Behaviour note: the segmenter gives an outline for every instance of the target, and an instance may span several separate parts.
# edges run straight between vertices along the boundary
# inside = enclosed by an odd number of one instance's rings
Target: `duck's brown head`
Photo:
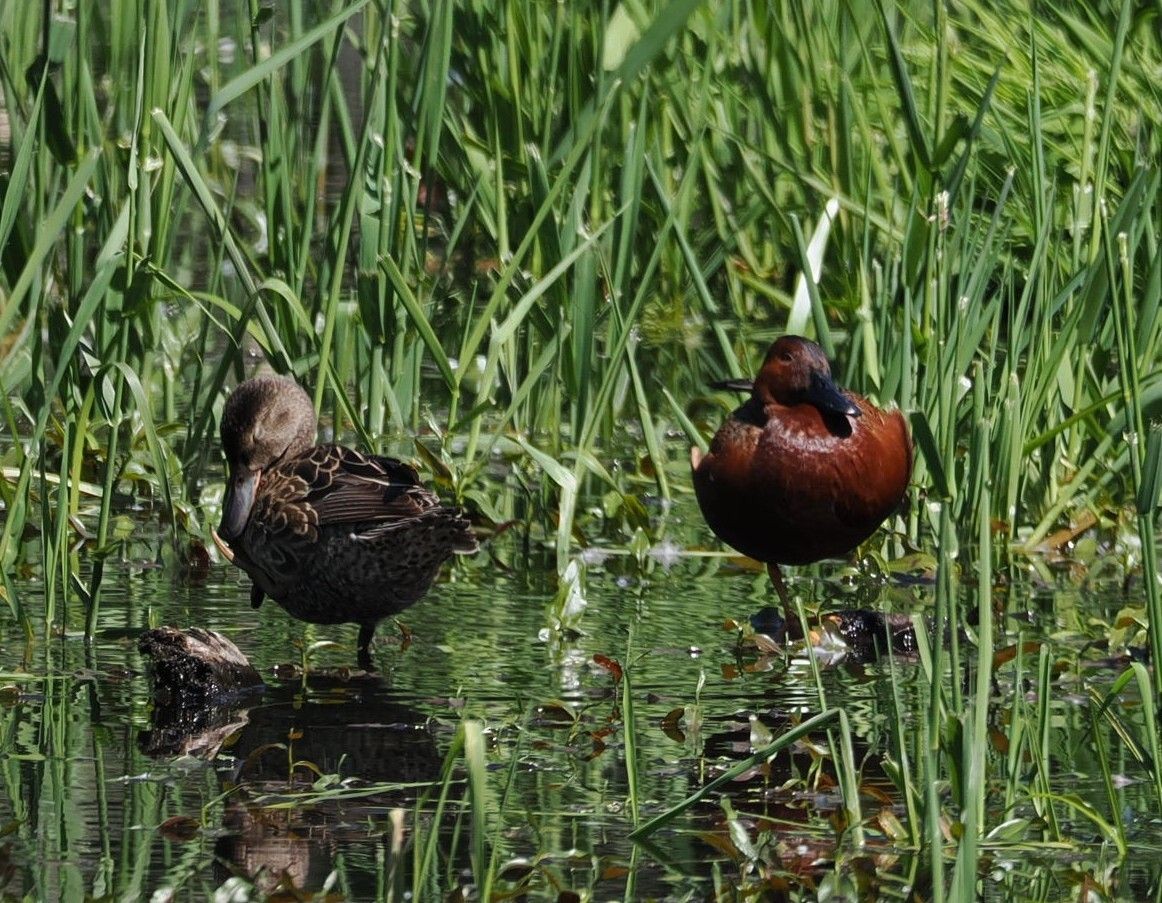
[[[787,335],[779,338],[770,346],[761,369],[753,384],[753,395],[765,405],[776,404],[787,407],[805,403],[811,404],[823,412],[852,416],[861,416],[860,408],[834,383],[829,363],[822,349],[816,343],[799,336]]]
[[[221,423],[221,439],[229,470],[219,534],[228,542],[238,537],[245,527],[259,487],[263,471],[276,464],[304,452],[314,444],[317,423],[312,401],[305,391],[293,380],[274,376],[259,376],[243,382],[231,393],[225,405]]]

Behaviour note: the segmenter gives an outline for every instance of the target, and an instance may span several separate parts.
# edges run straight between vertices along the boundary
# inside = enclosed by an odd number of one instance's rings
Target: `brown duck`
[[[293,380],[261,375],[241,383],[226,401],[221,424],[221,437],[229,471],[219,535],[230,548],[224,552],[253,580],[252,605],[257,608],[268,595],[292,616],[316,624],[359,623],[358,660],[361,667],[372,670],[369,646],[378,622],[407,608],[424,595],[443,562],[454,553],[475,553],[478,545],[461,511],[442,506],[436,496],[422,485],[415,469],[396,459],[364,454],[339,445],[314,445],[317,423],[311,398]]]
[[[742,553],[766,564],[790,622],[789,600],[778,565],[798,565],[847,554],[867,538],[899,507],[907,488],[913,461],[912,443],[902,413],[882,411],[866,399],[835,385],[827,358],[817,343],[789,334],[773,342],[756,379],[719,382],[714,387],[750,392],[750,398],[733,412],[714,437],[707,454],[690,449],[695,492],[706,521],[717,536]]]

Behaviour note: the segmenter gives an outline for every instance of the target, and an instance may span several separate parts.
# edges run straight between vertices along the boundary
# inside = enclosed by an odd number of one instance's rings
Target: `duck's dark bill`
[[[753,380],[740,378],[717,381],[710,384],[711,388],[718,390],[724,390],[746,392],[752,391],[753,387]]]
[[[231,542],[241,534],[248,520],[258,486],[260,474],[256,471],[246,471],[231,475],[224,498],[222,518],[218,532],[225,541]]]
[[[810,384],[806,395],[807,399],[819,409],[856,417],[861,416],[861,411],[835,384],[828,376],[814,371],[811,375]]]

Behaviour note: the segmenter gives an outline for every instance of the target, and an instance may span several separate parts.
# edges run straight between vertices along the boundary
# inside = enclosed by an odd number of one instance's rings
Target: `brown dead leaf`
[[[620,683],[623,676],[623,672],[622,667],[617,660],[598,653],[593,656],[594,663],[608,671],[611,675],[615,683]]]
[[[1039,543],[1026,549],[1027,552],[1045,554],[1049,553],[1064,554],[1066,546],[1082,534],[1097,524],[1098,520],[1097,516],[1091,511],[1086,510],[1081,512],[1075,521],[1067,526],[1048,535]]]
[[[673,709],[662,719],[661,726],[663,732],[668,737],[678,743],[685,743],[686,736],[680,726],[680,721],[685,715],[685,707],[678,707]]]
[[[879,811],[876,817],[876,822],[880,828],[888,838],[894,841],[900,841],[908,838],[908,832],[899,819],[890,808],[885,807]]]
[[[169,841],[177,843],[186,843],[196,838],[201,828],[200,822],[191,816],[183,815],[177,815],[165,820],[159,827],[160,833]]]
[[[998,669],[1003,665],[1014,660],[1017,657],[1018,651],[1022,652],[1027,656],[1031,656],[1039,651],[1041,643],[1030,641],[1022,644],[1015,644],[1008,646],[996,651],[993,658],[993,669]]]

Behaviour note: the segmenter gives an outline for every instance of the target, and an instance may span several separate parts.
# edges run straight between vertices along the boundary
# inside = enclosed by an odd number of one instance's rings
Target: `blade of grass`
[[[841,710],[834,708],[813,717],[791,729],[767,746],[735,764],[681,802],[653,818],[630,833],[627,838],[634,841],[646,840],[659,829],[667,825],[683,813],[722,787],[773,758],[776,754],[809,734],[825,729],[839,719]]]

